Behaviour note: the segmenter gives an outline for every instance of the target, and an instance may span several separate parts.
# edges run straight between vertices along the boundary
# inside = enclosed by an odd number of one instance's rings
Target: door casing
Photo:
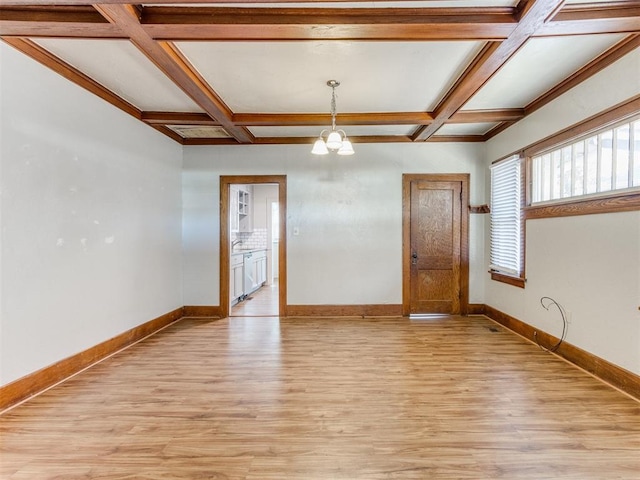
[[[411,183],[416,182],[461,182],[460,249],[460,314],[465,316],[468,312],[469,298],[469,191],[470,174],[403,174],[403,243],[402,247],[403,295],[402,311],[405,316],[411,315],[411,303]]]
[[[230,210],[229,187],[233,184],[278,184],[279,220],[279,231],[280,235],[278,253],[279,316],[285,318],[287,307],[286,248],[286,175],[245,175],[243,176],[220,176],[220,268],[220,296],[219,303],[221,314],[226,318],[229,314],[230,251],[229,247],[230,239],[230,231],[229,218]]]

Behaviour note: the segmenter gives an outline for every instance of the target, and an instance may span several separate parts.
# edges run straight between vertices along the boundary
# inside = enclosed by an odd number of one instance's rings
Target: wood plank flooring
[[[279,313],[279,289],[277,282],[272,285],[265,285],[255,292],[250,295],[249,298],[235,305],[231,309],[231,316],[235,317],[240,316],[277,316]]]
[[[640,479],[640,404],[482,317],[453,317],[413,322],[405,318],[367,319],[316,318],[312,319],[234,318],[212,321],[186,319],[1,416],[1,479],[159,479],[300,480],[531,479]]]

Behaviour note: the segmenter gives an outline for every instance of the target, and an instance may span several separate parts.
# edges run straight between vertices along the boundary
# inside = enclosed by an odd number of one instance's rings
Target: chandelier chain
[[[331,109],[332,125],[332,130],[336,130],[336,102],[335,85],[331,85],[332,91]]]

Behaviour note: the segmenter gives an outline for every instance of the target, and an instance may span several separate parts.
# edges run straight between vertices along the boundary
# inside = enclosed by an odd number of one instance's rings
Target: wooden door
[[[416,179],[409,182],[409,235],[408,248],[404,248],[408,267],[408,305],[404,305],[405,313],[414,314],[440,313],[445,314],[466,314],[468,301],[467,223],[468,209],[465,202],[468,184],[461,180],[448,180],[448,176],[433,176],[433,179]]]

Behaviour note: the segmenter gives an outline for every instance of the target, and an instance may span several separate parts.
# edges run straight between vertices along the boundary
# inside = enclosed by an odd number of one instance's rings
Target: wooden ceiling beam
[[[614,1],[598,3],[574,4],[568,4],[564,6],[550,22],[561,21],[571,21],[631,17],[640,15],[640,0],[626,0],[624,1]]]
[[[169,43],[159,43],[150,38],[139,23],[139,11],[132,5],[96,5],[96,9],[111,23],[120,27],[130,38],[133,43],[162,71],[209,115],[220,123],[222,127],[240,143],[249,143],[253,142],[253,136],[246,128],[236,126],[231,120],[231,112],[218,96],[202,79],[197,73]]]
[[[146,25],[145,29],[151,37],[160,40],[187,41],[286,41],[336,40],[349,41],[428,41],[467,40],[471,41],[484,40],[501,40],[506,38],[513,29],[512,25],[503,25],[494,27],[482,26],[471,27],[462,25],[453,27],[449,25],[416,25],[398,24],[376,25],[319,25],[315,24],[303,25],[260,25],[225,24],[196,26],[178,25],[173,26],[161,25]]]
[[[223,4],[235,4],[239,5],[252,4],[263,4],[263,5],[292,3],[297,4],[312,4],[321,5],[328,2],[332,4],[341,3],[364,3],[371,4],[371,0],[152,0],[153,5],[193,5],[204,4],[208,5]],[[3,0],[2,4],[15,6],[28,5],[48,6],[53,5],[60,5],[63,1],[65,5],[75,6],[90,5],[95,4],[95,1],[87,0]],[[99,4],[123,5],[132,3],[128,0],[101,0]],[[425,0],[403,0],[403,2],[410,3],[414,2],[423,4]]]
[[[515,9],[510,7],[405,8],[321,8],[274,7],[268,8],[242,7],[214,7],[149,6],[141,8],[141,24],[189,25],[228,24],[253,24],[258,25],[281,24],[367,24],[371,25],[395,23],[408,24],[446,24],[453,25],[464,24],[475,25],[511,23],[516,24]]]
[[[254,144],[259,145],[308,145],[310,150],[317,137],[256,137]],[[352,143],[409,143],[412,141],[410,137],[405,135],[389,135],[383,136],[380,135],[376,136],[360,136],[348,137]],[[201,138],[184,138],[184,145],[228,145],[236,142],[229,142],[229,139]]]
[[[90,5],[84,6],[4,6],[0,7],[0,20],[27,22],[71,23],[109,24],[109,22],[103,17]]]
[[[450,143],[469,143],[484,142],[484,135],[432,135],[428,140],[429,142]]]
[[[44,22],[32,22],[25,24],[24,22],[0,20],[0,36],[7,37],[50,38],[71,38],[94,39],[128,39],[117,26],[108,24]]]
[[[139,12],[140,22],[149,36],[159,40],[309,40],[317,39],[364,40],[462,40],[495,41],[504,40],[510,36],[518,24],[521,9],[508,7],[480,8],[345,8],[341,9],[309,8],[175,7],[156,6],[140,8]],[[117,26],[109,23],[86,1],[67,0],[64,6],[53,5],[61,1],[15,0],[3,0],[0,10],[0,35],[32,37],[128,38]],[[567,5],[550,21],[532,36],[547,36],[627,32],[637,32],[640,28],[640,1]],[[103,1],[100,5],[120,4],[124,2]]]
[[[142,10],[141,22],[151,37],[158,39],[185,40],[302,40],[325,39],[382,40],[476,40],[505,39],[517,25],[511,8],[477,9],[468,8],[448,9],[365,8],[351,9],[304,8],[274,8],[192,7],[188,8],[174,7],[147,7]]]
[[[259,145],[308,145],[310,149],[317,137],[256,137],[254,144]],[[412,143],[411,136],[401,135],[378,135],[376,136],[354,136],[349,138],[354,144],[379,143]],[[183,144],[188,146],[201,145],[207,145],[211,146],[222,145],[238,145],[233,139],[217,138],[183,138]],[[427,141],[432,142],[482,142],[485,136],[481,135],[455,135],[449,136],[441,135],[439,136],[433,136]]]
[[[515,30],[504,42],[489,42],[440,103],[434,113],[434,120],[430,125],[419,127],[412,137],[414,141],[424,141],[433,135],[512,57],[548,19],[552,18],[563,4],[564,0],[530,0],[520,8],[520,20]]]
[[[189,112],[158,112],[144,111],[142,114],[141,120],[151,125],[170,125],[213,126],[220,126],[219,122],[213,119],[205,113]]]
[[[524,109],[518,108],[512,108],[510,109],[488,110],[462,110],[455,112],[446,122],[447,124],[482,123],[487,123],[513,121],[521,120],[525,115]]]
[[[328,125],[332,122],[330,114],[291,114],[269,113],[239,113],[231,115],[233,123],[240,126],[319,126]],[[344,125],[427,125],[433,121],[432,115],[424,112],[369,112],[367,113],[347,113],[337,114],[337,124]],[[141,120],[149,124],[160,125],[197,125],[220,126],[219,122],[215,121],[208,114],[189,112],[148,112],[142,112]],[[524,117],[524,109],[516,109],[459,111],[450,118],[446,123],[475,123],[517,121]]]
[[[570,4],[563,7],[554,18],[541,27],[535,36],[547,36],[588,34],[636,32],[640,29],[640,0],[627,0],[588,4]]]
[[[331,124],[331,114],[287,114],[241,113],[232,115],[234,122],[239,125],[254,126],[322,126]],[[376,113],[347,113],[337,114],[336,121],[338,125],[420,125],[430,123],[433,119],[429,113],[423,112],[380,112]]]
[[[636,17],[630,17],[610,19],[601,19],[578,21],[559,21],[551,22],[540,29],[534,37],[543,37],[596,34],[619,33],[630,33],[640,31],[640,16]]]
[[[26,6],[0,6],[0,35],[5,36],[34,37],[91,38],[127,38],[118,27],[109,23],[92,6],[46,6],[42,7]]]

